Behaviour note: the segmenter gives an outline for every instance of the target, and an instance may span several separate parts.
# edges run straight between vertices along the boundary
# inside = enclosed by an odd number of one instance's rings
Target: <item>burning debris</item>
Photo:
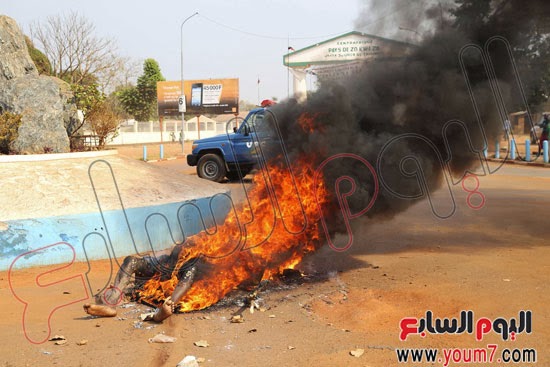
[[[353,226],[362,225],[372,218],[389,218],[429,195],[444,183],[459,181],[475,166],[481,166],[481,151],[501,132],[504,121],[503,107],[516,105],[523,100],[505,42],[490,50],[492,73],[486,72],[486,55],[464,52],[479,49],[469,46],[483,44],[493,35],[508,39],[513,50],[528,50],[534,39],[524,36],[536,28],[537,13],[550,14],[550,5],[544,1],[501,0],[484,2],[490,8],[484,20],[467,27],[443,17],[443,7],[438,21],[432,24],[433,30],[407,59],[372,62],[346,83],[334,84],[325,83],[303,103],[290,100],[271,107],[268,114],[271,138],[261,152],[264,158],[246,202],[230,212],[225,222],[214,229],[189,238],[182,244],[178,244],[169,255],[126,258],[116,277],[114,287],[96,299],[97,303],[116,305],[120,300],[121,292],[130,293],[142,302],[159,307],[148,319],[159,322],[174,313],[204,309],[218,302],[237,287],[253,287],[288,269],[294,269],[306,255],[320,248],[326,239],[335,250],[348,249],[353,237]],[[99,305],[85,305],[87,314],[100,316],[115,316],[115,308]],[[336,233],[348,234],[348,246],[331,242]],[[457,15],[473,4],[469,1],[460,1]],[[435,215],[444,218],[446,214],[429,200]],[[529,80],[534,71],[528,68],[519,70],[521,75]],[[433,19],[434,9],[428,9],[427,14]],[[500,99],[495,103],[495,85]],[[515,28],[510,30],[510,17]]]

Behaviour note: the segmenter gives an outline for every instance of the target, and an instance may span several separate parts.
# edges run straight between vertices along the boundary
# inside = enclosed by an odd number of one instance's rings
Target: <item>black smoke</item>
[[[399,19],[393,19],[393,26],[421,27],[422,24],[405,23],[414,17],[428,22],[421,40],[410,56],[398,60],[370,62],[346,81],[322,82],[318,91],[310,94],[306,102],[286,101],[273,108],[291,163],[306,155],[316,167],[327,158],[340,154],[352,154],[368,161],[376,171],[375,177],[359,160],[348,158],[337,159],[326,165],[323,171],[327,185],[334,193],[336,180],[347,175],[351,179],[341,182],[340,193],[351,190],[351,180],[356,183],[356,190],[348,199],[351,212],[356,213],[365,208],[372,199],[378,181],[379,191],[374,205],[365,216],[374,217],[391,217],[445,184],[457,184],[471,169],[480,173],[482,150],[502,135],[505,114],[526,107],[516,77],[516,67],[524,85],[533,82],[544,72],[544,64],[529,63],[525,55],[535,40],[542,42],[533,32],[540,32],[541,14],[550,14],[550,1],[499,0],[486,2],[490,10],[485,17],[464,26],[455,15],[461,3],[427,1],[423,17],[418,17],[418,5],[411,6],[411,11],[399,8]],[[315,116],[313,133],[305,133],[296,122],[304,116]],[[338,232],[343,222],[338,210],[332,210],[334,217],[330,224]],[[506,45],[508,41],[514,56],[521,56],[516,66],[511,62]],[[483,50],[488,40],[497,35],[500,41],[491,43],[483,53],[475,45]],[[488,71],[482,59],[487,56],[492,63]],[[527,91],[531,86],[522,85]]]

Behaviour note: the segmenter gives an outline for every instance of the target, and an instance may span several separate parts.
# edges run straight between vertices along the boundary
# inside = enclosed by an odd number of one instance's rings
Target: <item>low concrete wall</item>
[[[3,222],[0,231],[0,270],[14,269],[69,262],[74,256],[76,261],[82,261],[112,258],[147,252],[165,250],[182,241],[186,237],[197,233],[217,222],[222,223],[231,206],[229,196],[218,194],[214,196],[191,201],[113,211],[17,220]],[[199,212],[204,216],[204,226]]]
[[[90,259],[106,259],[146,252],[163,250],[183,241],[184,237],[192,235],[216,223],[222,223],[231,207],[231,200],[226,187],[161,167],[119,156],[114,151],[51,155],[4,156],[0,162],[0,176],[2,180],[0,187],[0,270],[4,270],[65,263]]]

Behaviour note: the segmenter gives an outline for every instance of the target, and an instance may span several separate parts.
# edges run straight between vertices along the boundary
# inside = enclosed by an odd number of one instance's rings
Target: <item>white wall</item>
[[[157,143],[164,142],[179,141],[179,132],[181,129],[181,122],[175,121],[166,121],[163,126],[163,131],[161,132],[158,122],[154,123],[150,122],[136,122],[131,125],[122,126],[120,127],[118,136],[111,140],[109,138],[106,145],[142,144],[140,143]],[[226,123],[222,122],[201,122],[200,138],[205,138],[226,133]],[[186,123],[186,131],[184,131],[184,140],[195,140],[199,139],[199,134],[196,129],[197,123]]]

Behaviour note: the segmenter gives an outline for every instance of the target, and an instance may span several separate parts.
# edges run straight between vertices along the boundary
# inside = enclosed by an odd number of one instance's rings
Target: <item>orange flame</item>
[[[213,233],[202,232],[187,239],[185,248],[180,255],[178,264],[172,273],[172,278],[161,282],[157,276],[146,283],[140,295],[142,300],[156,304],[162,301],[171,294],[178,282],[176,275],[181,266],[191,259],[203,255],[201,261],[205,262],[207,270],[197,275],[191,287],[180,301],[180,312],[203,309],[217,302],[236,287],[247,282],[257,283],[261,280],[268,279],[288,268],[292,268],[301,262],[304,255],[317,249],[321,245],[319,218],[321,214],[318,207],[323,207],[328,197],[322,178],[314,182],[315,170],[304,160],[297,165],[297,171],[295,175],[288,170],[271,164],[266,171],[261,171],[253,177],[254,184],[248,194],[251,205],[240,204]],[[243,225],[242,221],[251,218],[250,222]],[[245,234],[241,233],[244,226]]]
[[[297,121],[299,125],[305,133],[310,133],[314,132],[315,128],[315,122],[319,115],[319,113],[316,113],[312,114],[307,112],[303,112],[298,118]]]

